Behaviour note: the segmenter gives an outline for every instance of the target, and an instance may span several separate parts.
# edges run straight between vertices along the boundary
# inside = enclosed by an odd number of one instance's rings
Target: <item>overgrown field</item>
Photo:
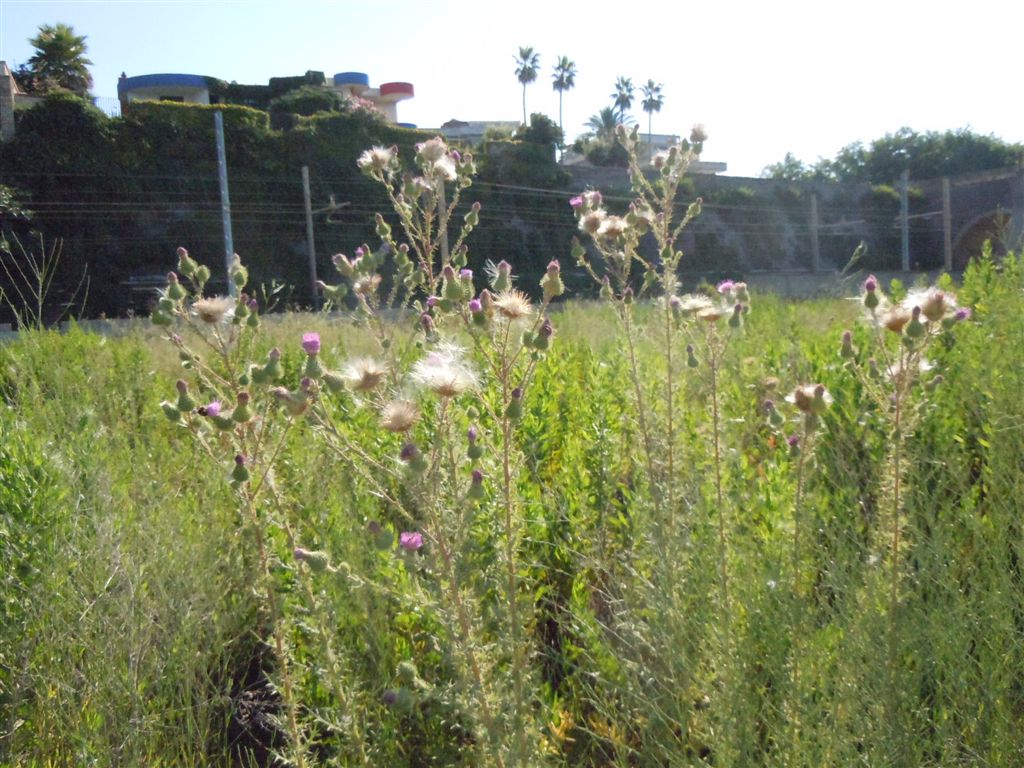
[[[536,369],[515,434],[515,629],[509,625],[502,495],[487,473],[486,493],[460,511],[456,574],[443,570],[444,541],[428,520],[404,519],[366,476],[398,464],[399,439],[366,416],[353,392],[322,393],[323,404],[365,453],[340,459],[307,415],[294,417],[273,458],[277,511],[258,508],[265,525],[248,520],[229,456],[218,457],[214,432],[199,440],[160,411],[182,373],[178,352],[150,326],[114,340],[80,332],[28,332],[0,348],[0,763],[14,765],[266,765],[275,751],[307,765],[865,765],[1004,766],[1024,764],[1024,598],[1021,500],[1024,496],[1024,271],[1014,258],[972,266],[957,294],[974,315],[931,347],[932,370],[910,396],[917,417],[902,441],[899,547],[893,552],[884,502],[892,496],[892,425],[840,353],[842,331],[852,329],[857,353],[872,337],[858,302],[785,303],[761,295],[721,358],[712,394],[707,359],[675,372],[671,486],[654,484],[665,468],[664,355],[657,308],[635,308],[636,356],[647,412],[638,410],[624,333],[609,308],[569,304],[551,315],[557,333]],[[322,336],[321,361],[334,367],[361,350],[361,335],[336,318],[305,315],[267,324],[253,358],[278,345],[287,381],[303,366],[302,333],[317,328]],[[781,398],[803,382],[821,382],[834,399],[809,434]],[[478,413],[485,452],[496,451],[496,425]],[[764,399],[775,398],[787,424],[771,428]],[[383,486],[414,499],[414,480],[388,479]],[[464,672],[468,658],[490,670],[475,684]],[[427,533],[422,547],[399,545],[400,532]],[[462,637],[453,604],[472,608]],[[643,450],[644,428],[659,440],[654,457]],[[790,449],[788,431],[814,439]],[[520,647],[507,647],[508,632],[521,632]]]
[[[1,412],[0,762],[18,765],[571,766],[1004,766],[1024,763],[1024,595],[1022,569],[1024,266],[1017,257],[979,260],[956,286],[881,286],[872,275],[849,283],[850,300],[788,305],[731,280],[683,293],[677,238],[702,205],[676,202],[685,170],[700,151],[703,133],[651,159],[651,175],[639,167],[637,132],[621,131],[635,197],[620,214],[594,189],[569,200],[582,238],[569,254],[600,291],[600,303],[567,303],[560,261],[551,259],[538,286],[527,286],[511,264],[471,260],[468,246],[482,206],[463,202],[476,166],[437,137],[417,145],[413,166],[403,166],[396,148],[369,148],[357,164],[386,194],[398,224],[374,220],[379,246],[332,257],[342,282],[320,285],[325,300],[346,312],[270,317],[237,256],[229,268],[230,296],[209,296],[210,270],[182,248],[149,322],[122,339],[28,330],[0,350]]]

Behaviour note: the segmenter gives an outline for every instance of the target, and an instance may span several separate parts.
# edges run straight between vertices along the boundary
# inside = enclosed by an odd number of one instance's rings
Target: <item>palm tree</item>
[[[648,113],[648,143],[649,155],[653,156],[652,133],[652,119],[654,111],[659,113],[665,99],[662,93],[662,84],[655,84],[654,79],[649,79],[646,84],[642,86],[642,91],[644,98],[641,105],[643,110]]]
[[[564,142],[564,132],[562,102],[564,92],[574,87],[574,80],[576,73],[576,67],[574,63],[565,56],[560,56],[557,61],[554,67],[553,80],[553,89],[559,92],[559,126],[563,131],[563,144]]]
[[[586,125],[594,134],[599,139],[609,139],[614,136],[616,128],[620,123],[619,117],[616,113],[614,107],[604,107],[597,113],[589,118]]]
[[[634,87],[630,78],[619,76],[615,84],[615,91],[611,96],[614,101],[614,106],[618,111],[618,122],[623,125],[626,121],[626,112],[632,107]]]
[[[539,59],[539,54],[535,52],[532,47],[519,47],[519,54],[517,58],[517,66],[515,72],[518,80],[523,86],[523,124],[528,125],[526,106],[526,85],[536,80],[537,75],[540,64]]]
[[[43,87],[54,87],[65,88],[81,96],[86,96],[92,85],[92,78],[87,67],[93,64],[85,55],[87,49],[84,36],[75,35],[72,27],[61,22],[53,26],[41,24],[38,34],[29,40],[30,44],[36,48],[36,53],[27,61],[37,83],[44,84]]]

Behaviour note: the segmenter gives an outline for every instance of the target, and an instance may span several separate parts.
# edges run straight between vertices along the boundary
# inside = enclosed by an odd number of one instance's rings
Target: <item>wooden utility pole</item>
[[[905,170],[901,173],[900,182],[900,216],[901,238],[901,270],[907,273],[910,269],[909,238],[909,208],[908,201],[909,179],[909,170]]]
[[[944,245],[944,268],[947,272],[951,271],[953,267],[952,254],[952,232],[951,209],[951,189],[950,180],[947,176],[942,179],[942,205]]]
[[[311,205],[311,197],[308,166],[303,165],[301,169],[306,225],[308,260],[308,265],[311,295],[311,305],[314,310],[319,309],[319,295],[317,289],[317,275],[315,245],[314,240],[313,215]]]
[[[228,294],[236,297],[238,290],[231,278],[230,271],[234,256],[233,240],[226,160],[224,137],[223,114],[219,109],[214,114],[218,167],[225,254],[225,262]]]
[[[812,193],[810,199],[810,220],[809,224],[811,243],[811,256],[812,254],[811,268],[812,272],[816,273],[820,271],[820,252],[818,198],[816,193]]]

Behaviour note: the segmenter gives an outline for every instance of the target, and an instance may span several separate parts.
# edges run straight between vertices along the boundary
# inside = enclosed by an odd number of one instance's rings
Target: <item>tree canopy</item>
[[[536,80],[540,64],[540,60],[539,53],[535,52],[531,46],[519,47],[519,53],[516,58],[517,66],[515,70],[516,77],[523,87],[523,125],[527,124],[526,97],[526,85]]]
[[[942,132],[931,131],[922,133],[904,127],[867,144],[856,142],[843,147],[833,159],[820,159],[812,165],[803,162],[789,152],[781,162],[767,166],[762,173],[762,177],[792,180],[807,179],[868,182],[875,184],[891,183],[906,169],[912,178],[921,179],[950,176],[1011,166],[1024,158],[1024,145],[1007,143],[993,136],[976,134],[967,128]]]
[[[92,85],[92,77],[87,68],[93,64],[86,56],[86,37],[75,34],[73,28],[66,24],[58,23],[54,25],[41,25],[37,35],[28,41],[37,51],[15,74],[20,86],[28,92],[46,93],[62,89],[67,90],[85,97]]]
[[[626,121],[626,114],[631,107],[633,102],[634,87],[631,78],[621,76],[617,78],[615,85],[615,90],[611,95],[614,101],[614,108],[616,109],[619,123],[624,124]]]

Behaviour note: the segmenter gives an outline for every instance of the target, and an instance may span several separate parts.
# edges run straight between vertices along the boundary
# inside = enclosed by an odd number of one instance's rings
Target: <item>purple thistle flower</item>
[[[483,308],[481,300],[478,298],[472,298],[469,303],[469,308],[470,312],[475,314],[481,312]]]
[[[399,539],[399,546],[408,551],[418,551],[423,545],[423,538],[421,532],[401,532]]]
[[[471,281],[473,277],[473,271],[468,268],[464,268],[460,270],[459,276],[463,280],[467,280]]]
[[[722,281],[716,286],[718,293],[722,294],[726,294],[730,292],[733,288],[735,284],[734,281],[728,279]]]
[[[571,207],[575,210],[577,210],[583,206],[583,199],[582,195],[578,195],[569,199],[569,203]]]
[[[319,334],[315,332],[311,332],[303,334],[302,339],[302,346],[305,352],[310,356],[315,356],[320,352],[321,346],[321,342]]]
[[[221,410],[222,406],[221,402],[218,400],[214,400],[206,405],[199,408],[199,414],[210,418],[218,416]]]
[[[787,438],[787,443],[790,448],[795,448],[799,446],[800,442],[800,437],[794,433]]]
[[[475,425],[471,425],[467,431],[467,438],[470,443],[474,443],[478,438],[478,430]]]
[[[968,319],[972,316],[972,312],[970,308],[962,307],[958,308],[954,314],[954,319],[957,321],[964,321]]]
[[[869,275],[866,279],[864,283],[864,290],[868,293],[872,293],[877,290],[877,278],[873,275]]]

